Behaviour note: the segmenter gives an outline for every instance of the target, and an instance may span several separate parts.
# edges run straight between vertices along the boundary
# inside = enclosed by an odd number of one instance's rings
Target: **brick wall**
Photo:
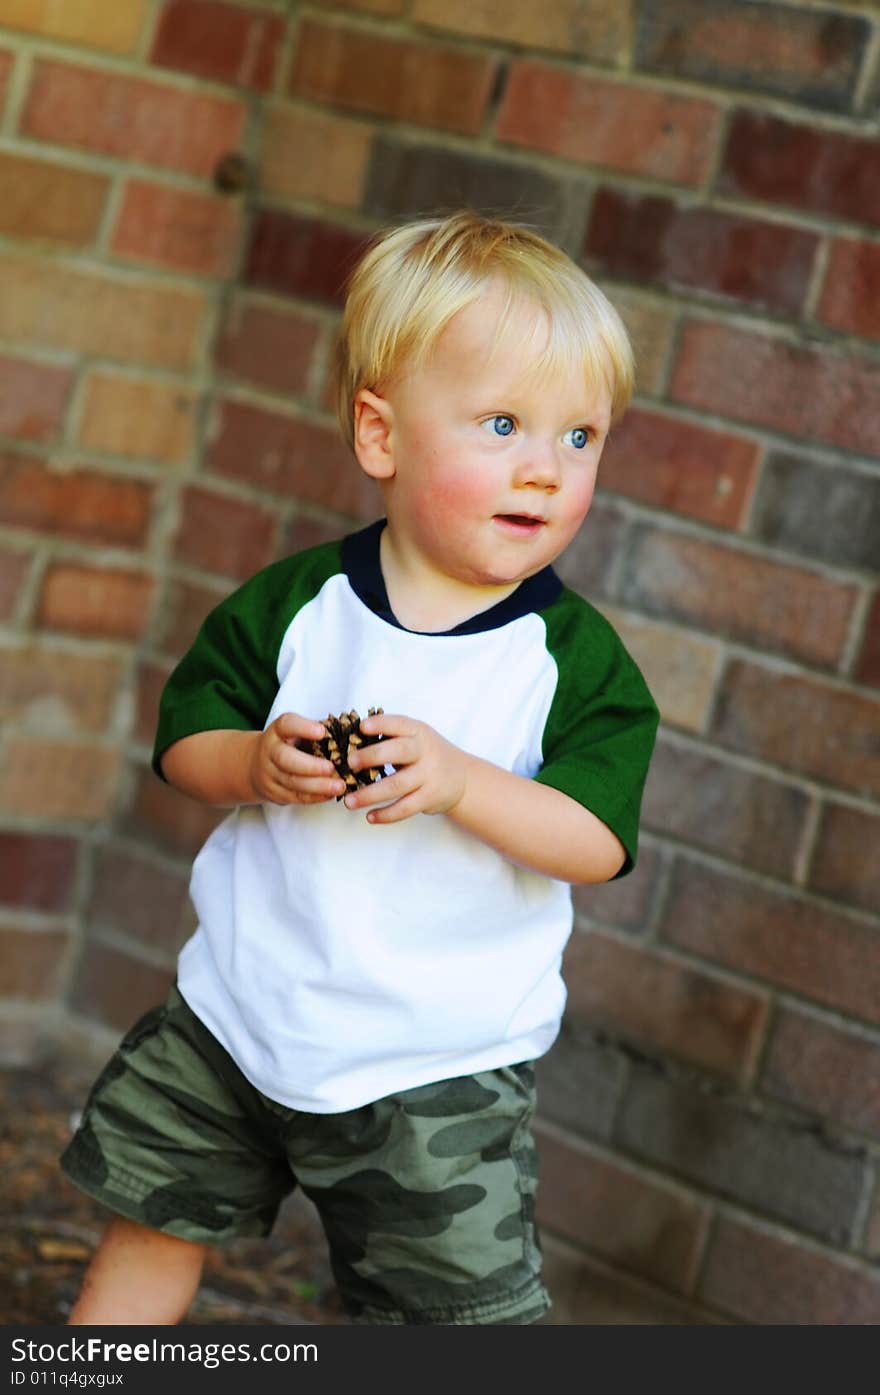
[[[618,885],[576,891],[578,925],[566,958],[571,997],[563,1036],[542,1066],[542,1222],[552,1283],[567,1321],[589,1321],[594,1275],[630,1275],[670,1322],[875,1323],[880,1319],[880,1196],[874,1186],[880,1143],[880,607],[875,566],[880,550],[880,16],[871,0],[541,0],[325,0],[325,4],[7,0],[0,10],[0,719],[0,1032],[8,1057],[27,1061],[57,1042],[109,1041],[163,990],[190,922],[188,862],[217,817],[163,788],[147,770],[158,689],[208,608],[244,577],[288,550],[339,534],[378,510],[333,430],[327,372],[342,274],[378,223],[466,202],[529,220],[562,244],[610,289],[630,324],[640,360],[637,402],[608,448],[593,514],[560,569],[614,620],[646,672],[665,718],[646,799],[643,855],[635,875]]]

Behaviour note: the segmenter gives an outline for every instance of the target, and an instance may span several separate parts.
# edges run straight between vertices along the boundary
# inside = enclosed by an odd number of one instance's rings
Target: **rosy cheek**
[[[470,515],[474,509],[484,505],[487,491],[485,481],[477,470],[451,470],[447,462],[446,466],[435,473],[431,481],[429,490],[421,492],[419,512],[426,522],[433,522],[435,527],[459,515]]]
[[[579,488],[568,495],[565,511],[565,522],[571,529],[573,534],[578,528],[590,509],[595,489],[596,479],[595,474],[590,478],[582,481]]]

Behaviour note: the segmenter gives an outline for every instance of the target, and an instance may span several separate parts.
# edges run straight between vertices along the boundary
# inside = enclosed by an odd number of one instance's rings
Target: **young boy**
[[[166,1002],[135,1025],[98,1081],[62,1163],[69,1178],[117,1212],[91,1265],[71,1323],[171,1323],[184,1315],[198,1283],[206,1244],[268,1232],[282,1198],[299,1183],[319,1209],[342,1299],[356,1321],[391,1324],[530,1324],[548,1308],[534,1223],[533,1063],[556,1038],[565,995],[559,964],[571,927],[570,883],[599,883],[630,871],[635,859],[640,798],[655,735],[658,712],[638,670],[607,621],[559,581],[550,565],[576,534],[590,507],[603,441],[632,391],[632,356],[622,323],[603,295],[563,253],[529,231],[467,213],[397,229],[376,241],[351,279],[339,353],[340,423],[362,469],[381,486],[387,517],[369,528],[266,567],[213,611],[164,691],[153,760],[157,773],[190,797],[233,809],[196,856],[190,889],[200,925],[180,955],[177,984]],[[326,734],[321,717],[374,707],[362,730],[384,740],[349,757],[356,772],[383,761],[386,777],[347,793],[332,763],[308,749]]]

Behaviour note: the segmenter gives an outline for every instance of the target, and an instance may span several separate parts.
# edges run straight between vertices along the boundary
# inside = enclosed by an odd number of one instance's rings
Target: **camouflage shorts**
[[[215,1245],[240,1236],[268,1235],[282,1199],[298,1185],[315,1204],[327,1236],[334,1275],[345,1305],[357,1322],[395,1324],[530,1324],[550,1305],[540,1277],[540,1250],[533,1217],[537,1167],[530,1122],[534,1107],[534,1077],[530,1064],[505,1067],[407,1090],[341,1114],[315,1114],[284,1107],[261,1095],[242,1075],[230,1057],[173,988],[164,1005],[148,1013],[128,1033],[93,1087],[79,1128],[61,1159],[62,1170],[81,1189],[128,1218],[185,1239]]]

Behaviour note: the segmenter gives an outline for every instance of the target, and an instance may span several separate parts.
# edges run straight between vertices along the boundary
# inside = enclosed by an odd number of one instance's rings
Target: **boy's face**
[[[588,382],[583,371],[535,373],[535,362],[546,343],[549,330],[545,311],[524,301],[511,313],[502,341],[493,344],[506,293],[492,284],[480,298],[455,316],[439,338],[427,365],[390,383],[379,399],[367,394],[386,413],[385,460],[381,474],[389,523],[397,548],[421,569],[427,582],[453,578],[459,585],[505,592],[555,559],[571,541],[590,508],[599,460],[610,423],[611,403],[606,387]]]

